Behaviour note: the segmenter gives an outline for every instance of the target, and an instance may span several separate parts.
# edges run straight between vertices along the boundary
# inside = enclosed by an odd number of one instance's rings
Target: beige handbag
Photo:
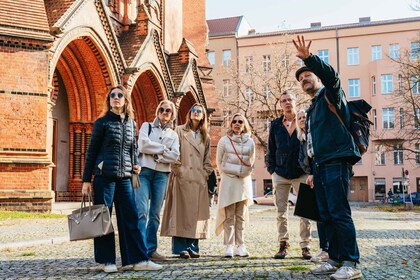
[[[86,206],[85,195],[82,196],[81,208],[73,211],[72,214],[68,215],[68,225],[69,229],[70,241],[89,239],[106,235],[110,233],[114,232],[109,210],[107,206],[103,204],[97,205],[92,205],[92,198],[89,192],[88,199],[88,206]]]

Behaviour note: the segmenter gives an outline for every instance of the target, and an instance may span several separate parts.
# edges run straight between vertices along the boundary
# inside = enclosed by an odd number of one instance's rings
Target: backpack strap
[[[324,94],[325,99],[328,105],[328,107],[332,113],[333,112],[336,115],[338,119],[343,126],[343,127],[347,129],[347,128],[344,123],[342,119],[338,113],[335,107],[329,100],[330,99],[328,99],[326,94]]]

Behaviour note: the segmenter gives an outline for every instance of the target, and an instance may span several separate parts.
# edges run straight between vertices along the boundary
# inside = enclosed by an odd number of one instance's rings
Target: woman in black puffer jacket
[[[133,119],[134,115],[131,103],[131,98],[127,91],[121,84],[110,89],[109,93],[106,98],[104,112],[94,123],[91,139],[87,152],[83,176],[82,194],[87,195],[92,191],[91,181],[93,173],[95,175],[93,183],[94,197],[94,204],[103,204],[107,205],[111,214],[113,202],[115,206],[118,226],[122,266],[133,265],[133,270],[157,270],[163,267],[148,260],[146,247],[140,231],[145,229],[138,228],[138,218],[131,181],[132,173],[140,173],[136,151],[136,125]],[[115,246],[115,233],[111,233],[94,239],[95,261],[104,265],[103,270],[107,272],[117,272]],[[132,163],[132,155],[134,155],[134,163]]]

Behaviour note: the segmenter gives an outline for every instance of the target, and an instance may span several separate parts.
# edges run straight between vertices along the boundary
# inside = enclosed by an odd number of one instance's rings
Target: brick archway
[[[178,124],[184,124],[186,121],[186,117],[188,112],[192,105],[198,102],[191,91],[188,91],[184,97],[181,100],[179,104],[178,115]]]
[[[64,147],[57,147],[60,142],[60,137],[65,137],[64,133],[56,135],[58,137],[53,144],[53,156],[57,148],[65,148],[68,152],[68,177],[59,181],[52,182],[53,188],[56,192],[56,201],[73,200],[78,199],[81,185],[81,180],[85,158],[85,153],[90,140],[93,123],[102,111],[102,108],[108,88],[113,85],[110,77],[109,68],[100,49],[90,37],[86,36],[82,36],[68,43],[61,53],[57,61],[53,79],[53,98],[57,99],[62,96],[67,99],[68,113],[68,117],[61,115],[52,108],[53,118],[58,119],[58,123],[63,120],[68,122],[68,144]],[[56,184],[60,184],[59,189],[55,188]],[[67,189],[63,187],[66,183]]]

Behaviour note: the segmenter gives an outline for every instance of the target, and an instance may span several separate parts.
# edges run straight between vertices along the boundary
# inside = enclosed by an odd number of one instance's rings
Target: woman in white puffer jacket
[[[217,166],[221,176],[221,183],[219,188],[218,209],[216,220],[216,236],[224,230],[224,246],[226,244],[225,257],[232,257],[236,255],[243,257],[249,256],[244,241],[244,230],[246,222],[248,219],[248,206],[253,203],[252,186],[252,181],[251,174],[254,166],[255,158],[255,143],[251,137],[249,124],[247,120],[243,115],[236,113],[232,118],[227,135],[221,138],[218,144],[216,158]]]

